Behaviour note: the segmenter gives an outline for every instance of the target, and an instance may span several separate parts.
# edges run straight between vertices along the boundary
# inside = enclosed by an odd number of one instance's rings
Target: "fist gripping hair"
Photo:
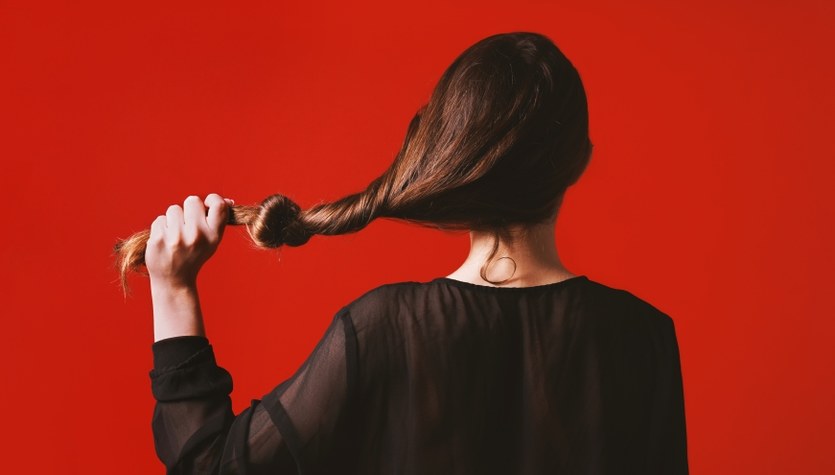
[[[264,200],[260,206],[235,206],[232,200],[224,199],[216,194],[209,194],[203,202],[196,196],[188,196],[182,206],[171,205],[164,215],[158,216],[149,229],[139,232],[116,244],[115,250],[123,288],[127,292],[127,274],[132,271],[138,271],[145,265],[149,274],[172,274],[165,277],[187,280],[194,280],[199,269],[216,250],[227,224],[246,226],[255,243],[263,247],[275,248],[284,245],[297,246],[306,243],[311,235],[299,220],[300,207],[282,195],[273,195]],[[180,249],[191,249],[198,251],[187,255],[190,262],[176,262],[185,255]]]

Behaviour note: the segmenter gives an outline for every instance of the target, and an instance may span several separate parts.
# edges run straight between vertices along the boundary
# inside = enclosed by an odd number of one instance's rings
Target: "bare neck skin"
[[[493,233],[470,231],[470,252],[465,261],[459,268],[447,276],[448,278],[480,285],[496,287],[528,287],[553,283],[577,276],[564,267],[560,260],[555,243],[555,216],[549,222],[525,227],[517,226],[511,228],[512,237],[510,241],[501,239],[496,253],[486,271],[487,278],[498,282],[510,277],[508,281],[499,285],[483,280],[480,275],[480,269],[492,250],[494,236]],[[515,273],[510,259],[498,259],[508,255],[516,264]]]

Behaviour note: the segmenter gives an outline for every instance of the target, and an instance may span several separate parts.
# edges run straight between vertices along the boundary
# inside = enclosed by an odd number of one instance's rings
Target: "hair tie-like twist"
[[[276,248],[286,244],[290,246],[299,246],[304,244],[310,239],[311,235],[299,218],[301,210],[297,204],[282,194],[275,194],[263,200],[260,206],[258,217],[253,224],[252,235],[264,247]]]

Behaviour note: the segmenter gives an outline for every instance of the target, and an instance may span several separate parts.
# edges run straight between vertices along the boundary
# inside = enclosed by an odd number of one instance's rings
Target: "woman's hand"
[[[183,207],[172,205],[163,216],[159,216],[152,224],[145,254],[145,262],[150,276],[154,321],[155,341],[178,336],[204,336],[205,333],[196,284],[197,275],[201,267],[215,252],[220,242],[228,217],[228,201],[216,194],[209,194],[204,202],[196,196],[189,196],[184,202]]]
[[[182,207],[175,205],[170,206],[165,215],[161,215],[152,223],[145,254],[145,262],[152,283],[178,288],[195,286],[197,275],[201,267],[215,252],[221,240],[228,217],[228,201],[217,194],[209,194],[204,201],[195,195],[186,198]]]

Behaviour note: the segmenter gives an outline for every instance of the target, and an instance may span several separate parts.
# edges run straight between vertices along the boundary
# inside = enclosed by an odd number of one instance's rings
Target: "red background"
[[[288,194],[304,207],[362,189],[390,164],[413,113],[426,99],[442,71],[465,47],[492,33],[530,29],[548,34],[578,67],[588,89],[594,155],[585,176],[569,192],[558,225],[558,247],[568,268],[603,283],[630,290],[674,317],[682,355],[691,470],[700,474],[835,473],[835,433],[832,335],[833,202],[826,190],[833,180],[833,8],[828,1],[759,2],[709,1],[687,6],[667,1],[516,2],[411,2],[252,3],[2,2],[0,6],[0,184],[6,205],[1,239],[3,338],[2,347],[3,471],[11,474],[31,465],[36,473],[162,473],[152,447],[150,384],[152,328],[147,280],[133,277],[134,296],[125,301],[118,287],[110,253],[115,240],[147,226],[168,206],[192,194],[218,193],[251,204],[276,191]],[[207,331],[221,363],[234,375],[236,412],[290,375],[310,351],[339,307],[385,281],[427,280],[453,271],[467,255],[467,237],[381,220],[356,235],[313,238],[308,245],[275,253],[253,250],[242,230],[232,228],[200,279]]]

